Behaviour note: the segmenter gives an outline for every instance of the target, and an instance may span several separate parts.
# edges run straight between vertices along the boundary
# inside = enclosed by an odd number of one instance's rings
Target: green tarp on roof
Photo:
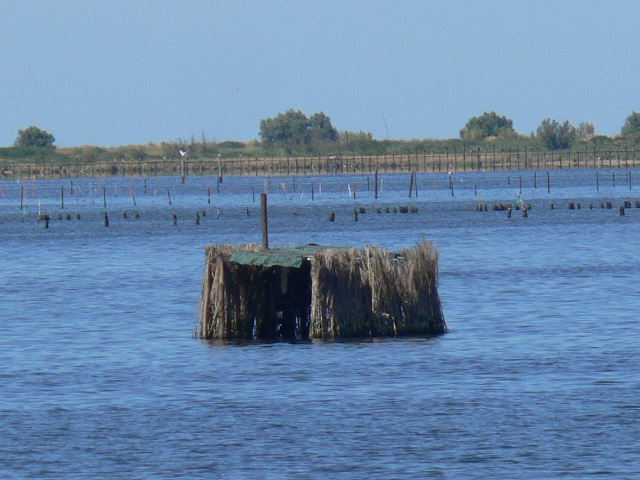
[[[239,265],[251,265],[265,267],[271,267],[276,266],[292,268],[300,268],[304,259],[310,259],[316,251],[329,249],[330,247],[311,244],[297,247],[289,247],[278,249],[269,249],[263,252],[256,253],[252,252],[235,252],[230,257],[230,261]]]

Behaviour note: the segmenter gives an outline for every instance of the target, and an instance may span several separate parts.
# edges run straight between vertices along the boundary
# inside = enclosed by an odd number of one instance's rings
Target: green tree
[[[576,131],[577,135],[577,137],[581,139],[585,139],[595,134],[595,129],[593,124],[588,122],[581,122],[579,126]]]
[[[577,136],[576,130],[567,119],[563,124],[554,119],[545,118],[537,129],[536,136],[551,150],[565,149],[569,147],[571,143]]]
[[[18,131],[18,136],[13,145],[20,147],[52,147],[55,140],[53,135],[35,126],[29,126],[28,128]]]
[[[489,137],[508,138],[512,138],[516,136],[516,132],[513,128],[513,121],[505,116],[498,116],[495,111],[490,112],[485,112],[482,116],[473,117],[468,121],[464,128],[460,130],[460,138],[466,141],[474,141],[484,139]]]
[[[268,118],[260,121],[260,135],[262,139],[263,145],[268,146],[274,145],[279,146],[294,146],[325,142],[335,142],[338,137],[338,132],[332,125],[329,117],[322,112],[315,113],[308,119],[305,114],[298,110],[289,109],[284,113],[280,113],[274,118]]]
[[[621,130],[621,134],[624,136],[640,136],[640,112],[634,112],[627,117],[624,125]]]
[[[322,112],[318,112],[313,114],[309,119],[308,124],[308,129],[309,139],[311,143],[326,142],[335,142],[338,138],[338,132],[332,125],[329,117]]]

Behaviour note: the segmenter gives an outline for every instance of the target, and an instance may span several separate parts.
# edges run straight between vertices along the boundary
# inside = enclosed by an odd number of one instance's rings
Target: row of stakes
[[[506,211],[510,218],[513,210],[522,211],[523,217],[528,217],[528,212],[532,208],[530,204],[526,205],[516,205],[500,203],[492,205],[492,211]],[[388,213],[418,213],[418,207],[414,205],[408,206],[405,205],[397,207],[376,207],[376,214]],[[43,220],[45,229],[49,229],[49,223],[51,219],[48,214],[40,214],[37,218],[38,222]],[[625,215],[625,209],[632,208],[632,203],[629,201],[625,201],[619,208],[619,215]],[[366,213],[366,207],[360,207],[354,210],[354,221],[358,221],[358,215]],[[202,210],[202,214],[196,211],[196,217],[195,221],[196,225],[200,225],[201,216],[206,217],[206,210]],[[600,203],[600,209],[612,209],[614,204],[610,201]],[[478,202],[476,209],[478,211],[488,211],[488,205]],[[581,203],[571,202],[567,205],[569,209],[581,209]],[[335,211],[331,211],[329,215],[329,221],[334,223],[336,215]],[[104,227],[109,227],[109,217],[105,212],[104,221]],[[173,225],[177,226],[178,220],[177,215],[173,213]],[[132,216],[138,220],[140,216],[138,211],[134,211]],[[123,218],[129,219],[129,212],[123,211]],[[640,208],[640,200],[635,200],[635,208]],[[64,217],[67,220],[71,220],[71,214],[67,213]],[[62,220],[63,214],[58,214],[57,219]],[[77,220],[80,220],[81,216],[78,212],[76,215]],[[551,210],[555,209],[554,203],[551,203]],[[588,208],[593,209],[593,203],[590,203]],[[245,214],[250,215],[248,206]],[[220,212],[218,209],[217,216],[219,218]],[[298,215],[297,210],[292,213]]]
[[[418,207],[414,205],[409,206],[403,205],[398,207],[392,207],[388,206],[384,208],[376,207],[376,214],[388,213],[399,213],[403,214],[408,213],[418,213]],[[50,214],[38,214],[37,221],[43,221],[45,230],[49,228],[49,223],[51,220]],[[125,210],[123,213],[123,218],[127,219],[131,216],[136,219],[140,219],[140,215],[138,211],[131,213]],[[366,213],[366,207],[360,207],[354,210],[354,221],[358,221],[358,215]],[[207,217],[206,209],[201,212],[196,212],[196,216],[195,221],[196,225],[200,225],[201,217]],[[71,220],[71,213],[64,214],[57,214],[57,220]],[[104,218],[104,226],[109,228],[109,216],[105,211]],[[334,223],[336,214],[334,210],[329,213],[329,221]],[[172,214],[173,225],[177,227],[178,219],[176,214]],[[80,213],[76,213],[76,220],[82,219]],[[249,206],[246,209],[246,216],[250,215]],[[217,211],[217,219],[220,215],[219,208]],[[298,211],[293,211],[293,215],[298,215]]]
[[[512,210],[521,210],[524,217],[528,217],[528,211],[532,208],[530,204],[521,206],[516,204],[516,205],[500,203],[501,204],[493,204],[492,209],[494,211],[506,211],[510,218],[512,214]],[[619,215],[625,215],[625,210],[632,208],[632,202],[625,200],[622,205],[619,206]],[[582,208],[581,202],[568,202],[568,209],[573,210]],[[613,209],[613,203],[609,201],[600,202],[600,209]],[[488,205],[478,202],[476,209],[478,211],[488,211]],[[635,200],[635,208],[640,208],[640,200]],[[593,209],[595,208],[593,203],[589,203],[589,209]],[[551,203],[550,207],[553,211],[555,208],[555,204]]]
[[[45,230],[49,228],[49,223],[51,220],[51,215],[42,213],[38,215],[37,220],[38,222],[43,221]],[[63,218],[63,214],[58,214],[57,220],[71,220],[71,214],[67,213]],[[104,226],[108,228],[110,223],[108,213],[105,212],[104,217]],[[195,221],[196,225],[200,225],[201,216],[200,212],[196,212],[196,219]],[[178,220],[177,215],[173,213],[173,225],[177,227]],[[140,219],[140,215],[138,211],[134,211],[131,216],[136,219]],[[131,214],[127,211],[123,211],[123,219],[128,219]],[[82,219],[80,213],[76,213],[76,219],[78,220]],[[202,210],[202,217],[206,217],[206,210]],[[218,219],[219,217],[219,210],[218,212]]]
[[[414,205],[408,206],[404,205],[397,207],[391,207],[387,206],[383,211],[383,207],[376,207],[376,214],[382,214],[384,210],[384,212],[388,214],[391,213],[403,213],[401,214],[410,213],[418,213],[418,207]],[[354,221],[358,221],[358,215],[366,213],[366,207],[359,207],[358,209],[354,209]],[[331,211],[329,215],[329,221],[334,223],[335,219],[335,211]],[[293,213],[296,214],[296,212]]]

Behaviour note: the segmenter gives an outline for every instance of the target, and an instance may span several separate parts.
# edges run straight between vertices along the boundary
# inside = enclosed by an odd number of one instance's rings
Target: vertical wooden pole
[[[64,209],[64,188],[65,187],[61,186],[61,209]]]
[[[263,249],[269,249],[268,237],[268,233],[267,210],[267,193],[261,193],[261,205],[262,227],[262,245]]]
[[[547,173],[548,193],[550,193],[550,172],[548,171]]]
[[[409,198],[413,197],[412,196],[413,188],[414,174],[412,171],[410,181]]]
[[[598,173],[596,170],[596,182],[597,192],[599,192],[599,180]]]
[[[107,207],[106,196],[106,186],[103,186],[103,203],[105,209]]]
[[[375,178],[375,189],[374,198],[377,199],[378,197],[378,168],[376,168],[374,176]]]

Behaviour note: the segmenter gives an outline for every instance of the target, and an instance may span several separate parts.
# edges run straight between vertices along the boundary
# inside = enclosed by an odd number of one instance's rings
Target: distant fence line
[[[422,173],[482,171],[573,169],[586,168],[635,168],[639,162],[635,147],[631,149],[609,150],[588,149],[559,152],[544,152],[528,150],[499,151],[482,151],[478,149],[460,152],[428,153],[405,155],[333,155],[322,157],[279,157],[204,159],[153,159],[88,162],[78,161],[64,164],[12,162],[0,159],[0,178],[23,178],[27,179],[46,178],[125,176],[194,175],[250,175],[261,176],[344,174],[373,174],[376,170],[380,173]]]

